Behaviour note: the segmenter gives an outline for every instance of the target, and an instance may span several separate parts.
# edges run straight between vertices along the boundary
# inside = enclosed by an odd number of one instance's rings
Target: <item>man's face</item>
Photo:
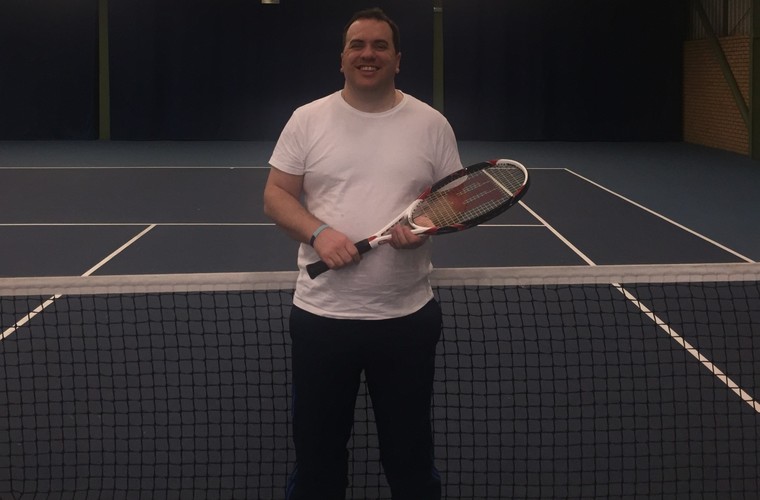
[[[341,70],[344,74],[347,86],[358,91],[381,91],[394,88],[394,80],[399,68],[401,53],[397,54],[393,43],[391,27],[385,22],[373,19],[360,19],[351,24],[346,34],[346,44],[341,55]]]

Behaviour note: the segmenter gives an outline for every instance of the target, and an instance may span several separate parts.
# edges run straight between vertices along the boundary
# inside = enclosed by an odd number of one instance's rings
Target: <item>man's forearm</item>
[[[311,236],[315,229],[323,223],[309,212],[306,209],[299,200],[283,189],[276,186],[268,186],[265,191],[264,196],[264,213],[280,227],[291,237],[299,242],[308,243]]]

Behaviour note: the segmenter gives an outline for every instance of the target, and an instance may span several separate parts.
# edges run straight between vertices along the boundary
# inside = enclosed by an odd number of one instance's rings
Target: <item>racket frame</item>
[[[407,225],[415,235],[436,235],[456,232],[476,226],[501,214],[519,201],[528,189],[530,180],[527,170],[521,163],[513,160],[500,159],[481,162],[459,170],[439,180],[427,189],[399,215],[377,232],[365,239],[354,244],[361,254],[376,248],[381,244],[391,239],[390,229],[400,223]],[[512,165],[523,171],[526,180],[513,194],[502,186],[510,197],[504,202],[493,209],[466,221],[449,225],[428,227],[415,224],[412,218],[415,208],[433,193],[457,180],[471,175],[481,170],[498,165],[505,162]],[[307,265],[307,271],[312,280],[330,268],[322,261],[318,261]],[[492,178],[497,185],[501,185],[501,183]]]

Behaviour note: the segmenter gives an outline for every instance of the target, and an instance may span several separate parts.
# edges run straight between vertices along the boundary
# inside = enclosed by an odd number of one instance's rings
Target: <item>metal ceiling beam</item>
[[[110,124],[110,80],[109,57],[108,7],[108,0],[98,0],[98,107],[99,139],[104,140],[109,140],[111,135]]]
[[[751,105],[749,135],[750,157],[755,160],[760,159],[760,0],[752,0],[750,63],[750,101]]]
[[[433,0],[433,38],[433,107],[443,114],[444,111],[444,78],[443,31],[443,0]]]

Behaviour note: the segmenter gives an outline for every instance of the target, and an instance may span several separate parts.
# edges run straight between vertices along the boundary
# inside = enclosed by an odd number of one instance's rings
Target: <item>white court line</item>
[[[28,313],[17,321],[14,325],[6,329],[0,336],[0,341],[4,340],[17,331],[55,302],[62,296],[57,294],[49,298],[32,311]],[[111,260],[128,247],[157,226],[150,225],[121,246],[83,274],[81,276],[85,277],[89,276]]]
[[[545,229],[545,226],[541,224],[516,224],[481,224],[476,227],[489,227],[502,228],[506,227],[533,228],[541,228]]]
[[[559,239],[590,266],[597,266],[594,262],[579,249],[574,245],[558,231],[522,201],[518,203],[533,216],[545,227]]]
[[[722,383],[735,393],[756,412],[760,414],[760,403],[754,400],[751,395],[744,390],[695,348],[676,331],[650,310],[634,295],[617,283],[610,283],[613,287],[625,296],[627,300],[637,308],[643,314],[648,317],[661,329],[698,361]],[[546,221],[521,201],[520,204],[543,224],[577,255],[590,266],[598,265]]]
[[[157,227],[178,226],[197,226],[201,227],[208,226],[213,226],[224,227],[226,226],[265,227],[275,226],[275,223],[230,222],[191,222],[183,223],[179,222],[157,223],[142,223],[138,222],[120,223],[111,223],[101,222],[99,223],[0,223],[0,227],[83,227],[112,226],[116,227],[125,226],[141,226],[152,225]],[[477,227],[522,227],[545,228],[544,224],[518,224],[514,223],[506,224],[500,224],[481,224]]]
[[[155,227],[162,226],[274,226],[274,223],[233,222],[160,222],[156,223],[140,222],[123,222],[113,223],[105,222],[83,223],[74,222],[72,223],[0,223],[0,227],[76,227],[80,226],[84,227],[95,226],[137,226],[142,227],[150,225]]]
[[[600,189],[621,199],[675,226],[682,230],[687,232],[735,256],[749,263],[755,263],[755,261],[718,242],[707,237],[659,213],[628,198],[605,187],[569,169],[565,169],[567,172],[572,174]]]
[[[638,308],[641,312],[652,320],[661,329],[686,350],[686,352],[692,356],[706,368],[721,382],[729,388],[754,410],[760,414],[760,403],[754,400],[750,394],[745,391],[695,348],[686,340],[666,323],[640,302],[638,298],[618,284],[613,284],[613,286]]]
[[[0,170],[134,170],[156,170],[160,169],[183,170],[270,170],[270,166],[167,166],[130,166],[125,166],[0,166]]]

